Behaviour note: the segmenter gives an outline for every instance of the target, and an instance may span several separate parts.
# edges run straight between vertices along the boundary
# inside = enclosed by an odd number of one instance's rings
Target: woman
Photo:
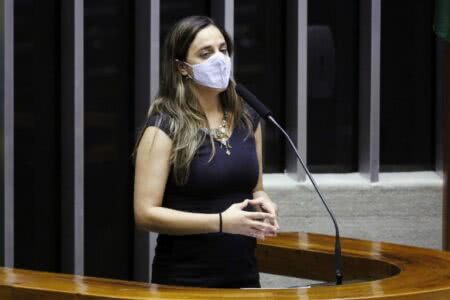
[[[134,209],[136,225],[142,229],[159,233],[152,268],[152,283],[186,286],[217,287],[260,287],[258,270],[254,252],[257,238],[262,239],[266,236],[274,236],[279,228],[276,218],[277,207],[263,190],[261,152],[261,128],[258,115],[236,94],[234,81],[230,78],[232,45],[229,35],[209,18],[201,16],[193,16],[181,20],[172,27],[167,36],[162,52],[161,78],[159,92],[149,109],[148,118],[135,149],[135,170]]]

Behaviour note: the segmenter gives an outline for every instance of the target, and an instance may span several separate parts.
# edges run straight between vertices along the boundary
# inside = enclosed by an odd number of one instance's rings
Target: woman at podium
[[[154,259],[152,263],[152,283],[183,286],[240,288],[245,287],[260,287],[258,267],[255,255],[256,240],[275,235],[279,227],[276,219],[277,207],[263,190],[262,177],[262,152],[261,129],[258,114],[237,95],[231,73],[232,42],[228,34],[208,17],[192,16],[179,21],[170,30],[161,49],[162,56],[159,92],[150,105],[146,121],[135,148],[134,212],[136,225],[141,229],[158,233]]]

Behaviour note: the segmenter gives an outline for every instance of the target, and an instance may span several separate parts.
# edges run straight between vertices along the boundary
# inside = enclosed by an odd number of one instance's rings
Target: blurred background
[[[449,115],[445,105],[449,83],[449,60],[448,31],[437,31],[449,24],[442,9],[450,9],[447,1],[409,0],[390,1],[382,0],[238,0],[2,0],[2,7],[2,121],[2,215],[1,258],[4,265],[20,268],[132,280],[149,281],[156,234],[135,230],[133,215],[133,169],[131,155],[137,134],[143,123],[151,100],[158,90],[160,49],[167,31],[180,18],[191,15],[209,15],[233,36],[235,49],[233,73],[236,80],[249,88],[269,107],[282,125],[286,127],[336,212],[343,236],[388,241],[434,248],[445,248],[444,153],[444,123]],[[263,121],[265,189],[280,208],[281,231],[307,231],[333,234],[332,225],[306,177],[278,132]],[[290,279],[266,275],[261,282],[263,286],[279,286]]]

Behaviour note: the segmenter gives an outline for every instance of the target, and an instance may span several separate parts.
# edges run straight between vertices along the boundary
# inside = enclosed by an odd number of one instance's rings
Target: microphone
[[[278,123],[274,118],[272,112],[251,92],[241,84],[236,84],[236,92],[264,119],[268,120],[278,128],[284,135],[288,140],[302,166],[308,176],[321,200],[329,214],[333,222],[335,229],[335,265],[336,281],[336,285],[341,285],[343,280],[342,267],[342,263],[340,238],[338,225],[334,215],[318,188],[316,183],[302,159],[299,154],[294,144],[289,136],[286,132]]]

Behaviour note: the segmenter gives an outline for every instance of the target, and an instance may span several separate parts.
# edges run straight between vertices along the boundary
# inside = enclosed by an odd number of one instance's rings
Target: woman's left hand
[[[275,203],[271,201],[269,197],[264,195],[262,195],[255,198],[256,199],[261,199],[262,202],[257,209],[262,210],[260,211],[271,213],[275,215],[277,218],[278,214],[278,207]],[[278,223],[276,217],[273,221],[266,219],[265,222],[268,222],[276,227],[278,231],[280,227]],[[274,234],[273,232],[274,237],[276,235],[276,231]],[[273,235],[272,234],[268,234],[271,235]]]

